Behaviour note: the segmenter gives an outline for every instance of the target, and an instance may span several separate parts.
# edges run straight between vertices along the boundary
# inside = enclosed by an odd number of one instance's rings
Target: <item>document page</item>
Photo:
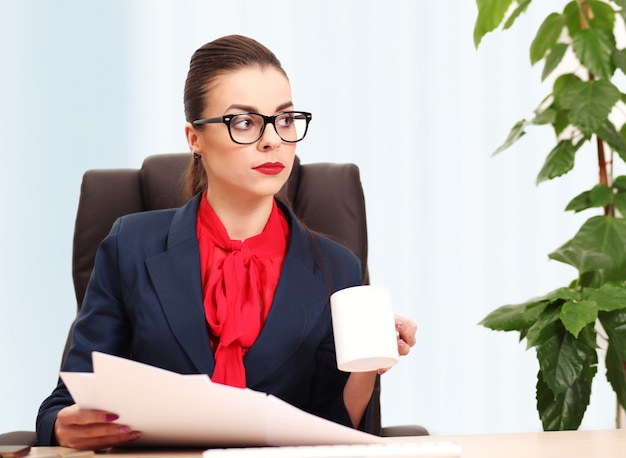
[[[120,415],[119,422],[142,432],[142,436],[135,444],[142,445],[211,447],[216,446],[314,445],[337,444],[374,443],[383,442],[382,438],[334,423],[307,413],[273,396],[251,390],[232,387],[211,382],[207,375],[183,375],[126,359],[101,353],[93,352],[94,373],[61,373],[61,377],[75,401],[81,408],[106,410]]]

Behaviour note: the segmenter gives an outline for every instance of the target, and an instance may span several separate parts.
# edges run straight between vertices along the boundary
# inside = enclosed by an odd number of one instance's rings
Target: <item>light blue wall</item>
[[[513,30],[487,37],[478,53],[472,45],[472,29],[476,13],[474,1],[453,2],[333,0],[299,1],[0,0],[0,373],[0,431],[33,428],[38,405],[54,386],[65,335],[75,311],[70,262],[73,224],[82,172],[93,167],[137,167],[149,154],[187,150],[183,134],[182,89],[190,54],[204,43],[225,34],[240,33],[255,37],[276,52],[291,78],[297,106],[315,113],[309,136],[298,148],[302,161],[350,161],[360,165],[367,200],[370,240],[370,269],[373,282],[390,287],[397,311],[419,322],[418,343],[410,356],[383,377],[383,424],[421,423],[437,434],[450,434],[540,430],[534,405],[535,357],[511,334],[494,333],[476,325],[489,311],[504,303],[521,302],[569,282],[575,271],[547,260],[547,254],[573,235],[581,220],[561,212],[571,197],[592,185],[596,171],[580,172],[537,188],[533,181],[553,141],[548,131],[536,130],[503,156],[489,158],[516,121],[528,114],[549,90],[539,84],[539,69],[530,69],[527,54],[530,36],[548,10],[539,1]],[[613,427],[614,399],[600,371],[583,428]],[[591,162],[592,152],[580,152],[579,162]]]

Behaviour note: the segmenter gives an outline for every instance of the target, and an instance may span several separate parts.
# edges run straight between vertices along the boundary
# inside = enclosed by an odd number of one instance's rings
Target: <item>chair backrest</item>
[[[84,172],[74,230],[72,266],[74,285],[78,309],[80,309],[99,244],[108,233],[114,221],[120,216],[141,211],[178,207],[185,202],[184,189],[184,174],[191,156],[188,152],[148,156],[140,169],[95,169]],[[368,249],[365,204],[358,166],[351,164],[323,163],[301,164],[297,157],[292,172],[282,191],[298,218],[310,229],[328,235],[347,246],[360,258],[363,268],[363,281],[368,283],[367,261]]]
[[[126,214],[150,210],[177,207],[185,203],[184,188],[184,175],[191,157],[190,153],[174,153],[148,156],[140,169],[96,169],[85,172],[82,183],[74,231],[72,264],[74,285],[78,309],[80,309],[93,266],[97,248],[117,218]],[[354,164],[322,163],[301,164],[297,157],[292,172],[282,191],[298,218],[310,229],[327,235],[347,246],[359,257],[362,263],[364,284],[369,282],[367,266],[367,228],[364,196],[358,167]],[[375,433],[380,433],[379,383],[377,384],[374,413],[370,430]]]

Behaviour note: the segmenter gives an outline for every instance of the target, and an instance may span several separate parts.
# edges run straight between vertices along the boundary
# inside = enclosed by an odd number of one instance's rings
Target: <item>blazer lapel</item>
[[[286,256],[270,313],[259,336],[244,358],[247,376],[247,385],[252,388],[274,372],[293,354],[318,320],[319,314],[325,310],[327,299],[324,295],[325,283],[321,275],[317,275],[310,244],[310,234],[297,221],[291,211],[281,206],[291,225],[290,245]],[[204,314],[198,243],[196,236],[196,218],[199,198],[197,197],[177,210],[172,221],[166,251],[156,256],[146,260],[146,266],[165,315],[176,338],[198,372],[212,375],[214,368],[214,360]]]
[[[259,336],[244,358],[244,363],[246,368],[247,386],[253,388],[286,361],[300,345],[326,306],[326,299],[323,294],[325,284],[314,278],[315,267],[310,247],[310,235],[295,219],[292,213],[285,212],[291,220],[291,237],[289,249],[285,259],[273,303],[265,324]]]
[[[196,217],[199,197],[196,197],[186,205],[177,210],[171,224],[166,251],[146,260],[146,266],[165,315],[176,338],[198,372],[213,375],[214,361],[204,315],[199,254],[196,232]]]

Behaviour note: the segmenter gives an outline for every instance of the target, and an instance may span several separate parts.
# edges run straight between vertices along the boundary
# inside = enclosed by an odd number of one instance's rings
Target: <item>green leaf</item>
[[[567,26],[569,36],[572,37],[581,30],[580,21],[580,12],[578,4],[576,0],[572,0],[564,7],[563,14],[566,19],[566,28]]]
[[[619,50],[615,49],[612,56],[613,64],[614,66],[622,71],[622,73],[626,74],[626,49]]]
[[[609,342],[605,359],[606,369],[606,377],[613,389],[621,406],[626,409],[626,369],[624,365],[624,361],[621,358],[613,343]]]
[[[609,119],[605,119],[600,125],[596,132],[599,138],[600,138],[608,143],[614,151],[618,153],[621,158],[626,161],[626,142],[622,136],[617,130],[615,126]]]
[[[595,216],[586,221],[571,242],[577,247],[585,247],[593,252],[609,255],[614,260],[614,266],[622,266],[626,258],[626,220],[609,216]]]
[[[613,389],[621,406],[626,409],[626,364],[622,355],[624,354],[623,347],[619,349],[619,343],[609,340],[608,346],[605,359],[606,371],[606,377]]]
[[[596,370],[595,368],[585,371],[562,393],[556,396],[551,391],[548,386],[543,380],[543,376],[540,370],[537,378],[538,380],[536,391],[537,408],[545,431],[573,430],[578,429],[590,400],[592,380]]]
[[[554,324],[560,319],[560,313],[562,300],[558,300],[546,305],[545,309],[533,325],[529,327],[525,335],[527,342],[527,349],[541,345],[552,336]]]
[[[585,191],[573,198],[566,206],[565,211],[570,211],[579,212],[593,207],[591,200],[591,191]]]
[[[548,255],[549,258],[575,267],[581,274],[602,269],[608,269],[614,267],[614,259],[609,255],[591,250],[578,246],[570,240],[553,252]]]
[[[540,315],[528,320],[524,325],[528,328],[520,331],[520,340],[525,338],[527,342],[526,349],[534,347],[548,337],[550,332],[544,333],[544,330],[561,317],[561,305],[566,301],[576,301],[581,300],[582,296],[580,292],[575,289],[569,288],[559,288],[541,297],[532,299],[524,304],[527,305],[537,304],[542,306]]]
[[[586,221],[574,237],[554,252],[549,254],[549,258],[572,265],[581,273],[602,269],[610,269],[622,267],[626,258],[626,223],[625,219],[608,216],[595,216]]]
[[[585,0],[594,17],[587,21],[587,26],[593,28],[598,28],[613,32],[615,17],[615,12],[612,7],[606,1],[590,0]],[[570,37],[575,37],[576,34],[583,30],[581,26],[580,8],[577,1],[571,1],[564,9],[563,14],[566,18],[566,25]]]
[[[557,112],[556,115],[556,119],[553,124],[555,133],[557,137],[569,126],[571,125],[567,109],[563,108],[560,102],[561,94],[571,86],[583,81],[579,77],[572,73],[566,73],[566,74],[559,76],[554,82],[552,89],[553,104],[552,105]]]
[[[575,246],[569,241],[548,255],[549,258],[575,267],[581,274],[587,272],[603,269],[607,269],[613,267],[614,263],[612,257],[603,253],[599,253]]]
[[[564,130],[570,125],[569,119],[565,110],[559,109],[557,112],[556,118],[553,124],[555,134],[558,138]]]
[[[545,300],[552,301],[559,299],[566,301],[571,300],[580,300],[582,297],[581,292],[576,289],[568,287],[562,287],[552,291],[544,296]]]
[[[616,177],[613,182],[613,187],[618,190],[621,191],[626,191],[626,176],[622,175],[621,175],[617,177]]]
[[[553,105],[538,113],[536,112],[536,116],[531,120],[532,124],[537,125],[552,124],[556,119],[557,114],[557,110]]]
[[[507,19],[503,27],[504,31],[510,28],[518,17],[524,12],[525,12],[528,6],[531,2],[531,0],[524,0],[519,1],[519,5],[511,14]]]
[[[504,305],[493,311],[479,323],[484,326],[493,330],[506,331],[516,330],[521,331],[530,328],[531,331],[526,336],[530,347],[535,345],[538,340],[542,329],[549,324],[559,319],[560,313],[560,304],[568,300],[581,300],[582,296],[580,292],[574,289],[568,288],[559,288],[541,297],[533,298],[523,303],[514,305]]]
[[[477,49],[484,35],[496,29],[504,19],[505,15],[509,8],[513,0],[476,0],[478,11],[478,15],[475,23],[474,34],[474,43]]]
[[[586,135],[592,135],[606,119],[616,102],[620,99],[621,93],[613,84],[605,80],[595,80],[591,81],[581,81],[573,82],[564,89],[559,98],[558,103],[568,111],[568,115],[570,122],[576,126]]]
[[[589,22],[591,28],[598,29],[598,28],[603,29],[612,33],[614,29],[616,12],[608,2],[599,0],[587,0],[587,3],[593,15]]]
[[[567,74],[560,75],[555,81],[553,85],[553,93],[554,101],[555,105],[559,108],[564,108],[560,103],[561,96],[564,91],[572,86],[576,86],[579,82],[580,83],[584,81],[576,75],[572,73],[565,73]]]
[[[505,142],[492,153],[492,156],[495,156],[509,147],[522,137],[525,133],[525,129],[529,124],[526,119],[522,119],[515,124],[511,130]]]
[[[619,133],[623,140],[626,142],[626,123],[624,124],[623,124],[619,131]],[[622,154],[619,150],[618,153],[622,159],[626,161],[626,155],[622,155]],[[622,97],[625,97],[625,101],[626,99],[626,94],[622,94]]]
[[[619,176],[613,180],[613,187],[617,194],[614,195],[613,204],[616,209],[622,216],[626,216],[626,176]]]
[[[584,291],[584,296],[586,300],[594,301],[597,305],[599,311],[611,312],[612,311],[626,309],[626,283],[622,282],[612,282],[610,283],[606,283],[597,288],[586,288]]]
[[[613,204],[615,208],[621,215],[626,216],[626,192],[621,191],[617,193],[614,197]]]
[[[603,207],[607,205],[611,202],[613,195],[612,189],[606,186],[601,184],[597,184],[591,189],[590,194],[590,200],[593,207]]]
[[[613,0],[613,4],[614,2],[619,8],[618,12],[625,22],[626,22],[626,0]]]
[[[536,346],[537,356],[544,381],[548,386],[554,395],[558,395],[563,392],[574,383],[581,373],[590,353],[595,354],[595,348],[590,349],[586,343],[575,338],[571,333],[567,332],[562,325],[556,323],[550,326],[550,335]]]
[[[546,18],[541,25],[537,33],[530,46],[530,55],[531,65],[533,65],[544,57],[548,50],[552,48],[556,43],[565,25],[565,17],[558,13],[551,13]]]
[[[568,44],[562,43],[556,43],[550,50],[546,58],[545,64],[542,72],[541,81],[544,81],[556,68],[562,60],[566,51],[568,47]]]
[[[619,309],[608,312],[599,312],[598,317],[604,330],[609,338],[609,341],[613,344],[621,359],[626,361],[626,309]]]
[[[579,302],[571,301],[564,303],[561,309],[560,318],[567,331],[577,338],[581,330],[590,323],[595,323],[598,315],[598,306],[594,301],[584,300]]]
[[[527,328],[535,322],[537,318],[543,311],[547,302],[542,300],[535,302],[531,302],[515,305],[505,305],[496,309],[486,316],[479,324],[493,330],[505,331],[520,330]]]
[[[547,157],[542,168],[539,173],[536,180],[536,184],[561,176],[572,170],[574,166],[576,149],[571,140],[567,139],[560,141],[552,150]]]
[[[590,360],[597,361],[597,355],[590,350],[593,349],[597,350],[599,347],[597,343],[598,338],[595,327],[597,323],[593,323],[583,328],[579,334],[577,339],[582,342],[590,349],[589,354]]]
[[[613,54],[615,50],[615,39],[612,33],[606,30],[599,28],[592,28],[581,31],[574,36],[572,45],[574,53],[578,59],[591,73],[600,78],[606,79],[610,79],[615,70],[613,63]]]

